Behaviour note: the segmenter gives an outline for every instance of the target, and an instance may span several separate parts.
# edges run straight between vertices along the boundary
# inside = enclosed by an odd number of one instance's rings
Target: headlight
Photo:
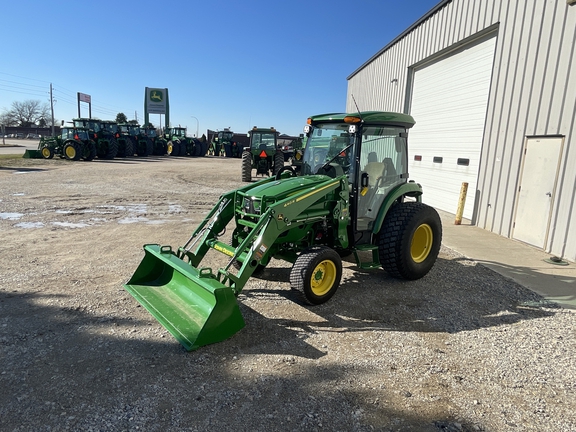
[[[251,199],[252,198],[245,197],[244,200],[243,204],[243,208],[246,213],[253,214],[260,214],[260,201]]]

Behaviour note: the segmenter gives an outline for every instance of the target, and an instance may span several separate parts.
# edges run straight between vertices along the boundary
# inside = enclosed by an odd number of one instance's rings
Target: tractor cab
[[[174,128],[172,128],[171,133],[173,137],[182,138],[186,138],[186,128],[176,127]]]
[[[252,169],[256,169],[256,176],[261,175],[271,175],[275,176],[284,166],[284,156],[278,145],[278,138],[279,132],[274,128],[262,128],[254,127],[248,134],[250,141],[250,146],[243,149],[242,156],[242,181],[252,181]]]
[[[100,121],[92,119],[78,118],[73,120],[74,127],[79,128],[84,128],[88,129],[91,133],[93,139],[97,139],[101,129]]]
[[[101,121],[101,129],[107,132],[111,135],[115,137],[118,137],[118,126],[116,122],[110,121]]]
[[[303,156],[302,175],[323,174],[332,177],[346,176],[348,180],[351,206],[351,227],[356,244],[372,243],[372,231],[381,213],[381,209],[390,191],[400,184],[407,182],[407,135],[406,130],[415,123],[409,115],[378,112],[365,112],[358,114],[329,114],[310,117],[304,131],[307,137],[306,151]]]
[[[265,154],[271,156],[275,154],[278,148],[277,141],[278,132],[273,128],[268,129],[256,128],[249,132],[250,138],[250,151],[254,154],[262,155],[261,157],[264,157]]]
[[[62,140],[89,141],[89,135],[88,130],[82,128],[78,128],[66,127],[61,129],[61,136]]]

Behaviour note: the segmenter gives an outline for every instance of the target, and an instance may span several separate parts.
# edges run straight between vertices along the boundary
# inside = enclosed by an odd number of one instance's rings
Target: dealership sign
[[[151,88],[146,87],[146,102],[147,112],[151,114],[166,114],[168,101],[168,94],[167,89]]]

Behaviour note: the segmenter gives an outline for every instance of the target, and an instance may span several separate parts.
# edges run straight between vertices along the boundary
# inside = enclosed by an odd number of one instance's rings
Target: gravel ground
[[[444,247],[433,270],[423,279],[407,283],[390,278],[382,270],[362,271],[346,260],[342,283],[336,295],[326,304],[309,308],[297,303],[289,285],[289,264],[274,260],[259,278],[251,278],[238,300],[247,326],[227,341],[188,353],[122,287],[140,263],[143,243],[182,245],[222,192],[239,186],[240,160],[209,158],[153,158],[69,163],[62,160],[0,160],[0,411],[0,431],[95,430],[197,431],[214,430],[261,431],[576,431],[576,314],[543,301],[538,295]],[[219,256],[210,257],[210,265],[218,265]]]

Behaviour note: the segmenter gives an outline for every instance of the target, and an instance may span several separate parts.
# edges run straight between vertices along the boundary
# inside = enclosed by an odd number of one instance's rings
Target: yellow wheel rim
[[[412,239],[411,247],[410,252],[411,252],[411,256],[414,262],[419,263],[423,262],[428,256],[431,250],[432,245],[433,241],[433,235],[432,228],[427,224],[421,224],[416,230]]]
[[[50,156],[50,149],[46,147],[44,147],[41,152],[44,158],[49,158]]]
[[[167,147],[167,153],[170,154],[171,154],[173,150],[173,146],[172,143],[169,143]]]
[[[336,266],[331,260],[324,260],[316,266],[312,274],[310,283],[313,294],[317,296],[322,296],[328,293],[333,288],[336,278],[337,271]]]
[[[66,156],[71,159],[74,159],[76,155],[76,150],[73,146],[69,145],[71,146],[67,146],[65,152],[66,152]]]

